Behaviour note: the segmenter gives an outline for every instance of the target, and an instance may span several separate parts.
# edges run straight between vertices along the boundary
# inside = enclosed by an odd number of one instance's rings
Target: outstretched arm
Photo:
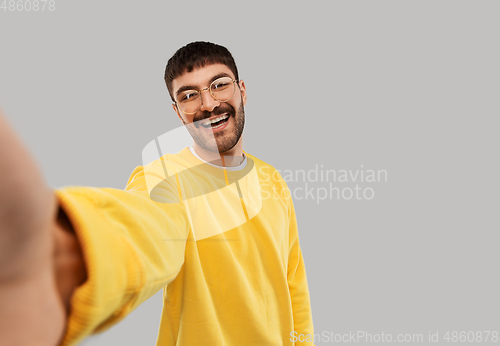
[[[125,191],[115,189],[75,187],[53,190],[47,186],[36,164],[0,113],[0,345],[73,345],[92,333],[104,330],[122,319],[140,304],[174,279],[183,264],[186,238],[189,231],[189,223],[182,203],[158,203],[152,201],[147,190],[146,173],[140,166],[134,173]],[[295,331],[302,335],[313,334],[312,321],[305,269],[299,243],[295,214],[291,199],[289,205],[289,244],[288,277]],[[173,187],[167,187],[166,191],[178,191]]]
[[[70,187],[52,190],[46,186],[36,164],[0,114],[0,340],[0,345],[75,345],[90,334],[103,331],[124,318],[139,305],[175,279],[183,264],[186,241],[190,229],[183,203],[161,203],[153,201],[147,189],[146,178],[148,174],[140,166],[135,170],[126,191],[108,188]],[[173,191],[177,191],[174,186],[163,186]]]

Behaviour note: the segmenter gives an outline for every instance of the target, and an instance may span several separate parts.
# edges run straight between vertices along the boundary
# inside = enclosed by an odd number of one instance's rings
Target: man
[[[0,331],[0,344],[19,345],[52,345],[59,341],[64,345],[73,345],[92,333],[102,331],[117,322],[160,289],[164,291],[164,304],[157,345],[292,345],[291,336],[313,334],[309,297],[304,264],[299,244],[294,208],[285,182],[271,166],[243,151],[242,140],[246,86],[239,78],[232,55],[224,47],[206,42],[194,42],[178,50],[166,65],[165,80],[172,99],[174,110],[194,140],[193,146],[174,154],[167,154],[134,170],[124,191],[105,188],[67,187],[54,192],[47,188],[33,162],[4,122],[0,122],[0,168],[4,177],[0,185]]]

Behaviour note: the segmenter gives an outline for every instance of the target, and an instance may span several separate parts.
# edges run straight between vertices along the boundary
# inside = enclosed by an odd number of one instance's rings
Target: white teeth
[[[208,126],[211,124],[215,123],[221,120],[228,118],[228,115],[223,115],[218,117],[211,120],[207,120],[203,122],[203,125]]]
[[[223,123],[221,124],[216,126],[212,126],[212,129],[216,129],[221,127],[225,125],[225,123]]]

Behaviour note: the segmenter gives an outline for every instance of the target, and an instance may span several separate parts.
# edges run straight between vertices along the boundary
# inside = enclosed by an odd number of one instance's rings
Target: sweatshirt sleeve
[[[287,277],[291,300],[293,313],[294,332],[297,337],[301,335],[302,343],[297,339],[296,344],[313,346],[312,339],[314,335],[313,325],[309,293],[304,262],[299,242],[298,232],[295,212],[292,199],[290,196],[289,200],[289,247],[288,270]]]
[[[66,331],[61,346],[75,345],[91,334],[103,331],[120,321],[142,303],[173,280],[177,275],[183,265],[186,242],[189,230],[189,223],[182,203],[161,203],[153,201],[147,190],[142,167],[137,167],[131,175],[125,191],[111,188],[67,187],[55,190],[60,204],[67,215],[74,229],[82,251],[87,272],[87,281],[75,290],[70,302],[70,313],[68,318]]]

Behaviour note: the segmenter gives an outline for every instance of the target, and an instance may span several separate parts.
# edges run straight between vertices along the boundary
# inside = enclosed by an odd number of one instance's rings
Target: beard
[[[238,111],[235,111],[234,107],[226,103],[221,104],[211,112],[205,111],[201,114],[193,119],[193,123],[189,124],[185,124],[189,133],[195,142],[203,148],[214,153],[223,153],[232,149],[239,141],[244,129],[245,117],[243,103],[241,102]],[[214,133],[210,131],[207,131],[199,124],[207,118],[225,113],[229,115],[228,121],[232,118],[235,126],[234,131],[230,134],[226,130]]]

